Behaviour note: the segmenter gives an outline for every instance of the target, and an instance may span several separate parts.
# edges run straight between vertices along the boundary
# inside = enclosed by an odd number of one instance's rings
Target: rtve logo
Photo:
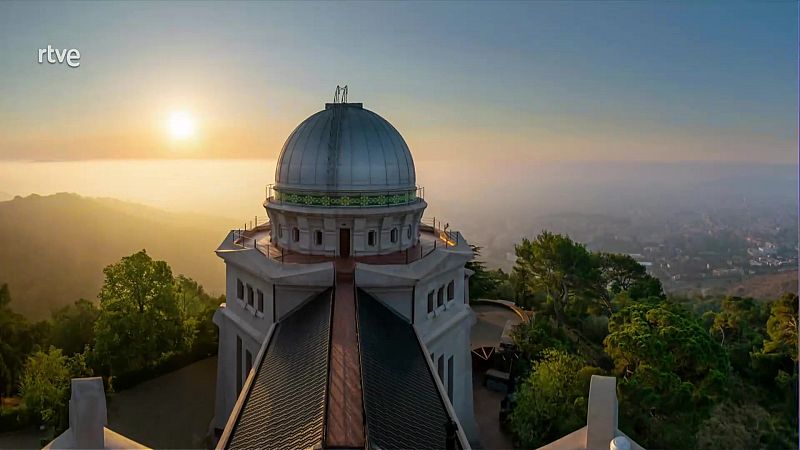
[[[38,63],[43,64],[43,55],[47,54],[46,61],[51,64],[62,64],[65,62],[70,68],[75,68],[80,66],[80,52],[76,49],[64,49],[63,51],[58,49],[53,49],[51,45],[48,44],[47,48],[42,48],[38,49]]]

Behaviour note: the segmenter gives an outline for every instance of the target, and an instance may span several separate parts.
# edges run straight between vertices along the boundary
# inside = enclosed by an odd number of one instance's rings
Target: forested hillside
[[[12,309],[32,319],[45,319],[55,310],[83,298],[95,302],[103,279],[102,269],[124,256],[145,248],[155,258],[169,261],[176,274],[184,274],[196,280],[212,293],[219,294],[224,288],[224,265],[213,253],[229,228],[236,226],[231,220],[190,214],[175,214],[144,206],[108,199],[85,198],[74,194],[61,193],[56,195],[19,197],[0,203],[0,283],[7,283],[13,295]]]

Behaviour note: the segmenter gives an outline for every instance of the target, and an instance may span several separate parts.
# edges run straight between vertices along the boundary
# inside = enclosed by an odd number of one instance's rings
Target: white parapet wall
[[[69,401],[69,428],[43,448],[45,449],[147,449],[147,447],[123,436],[107,428],[107,414],[106,401],[102,378],[97,377],[89,378],[75,378],[71,380],[71,397]]]

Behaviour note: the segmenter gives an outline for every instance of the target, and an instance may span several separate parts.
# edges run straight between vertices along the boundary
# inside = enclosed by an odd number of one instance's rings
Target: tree
[[[0,396],[13,394],[18,386],[18,381],[27,357],[33,350],[46,341],[49,331],[47,322],[38,322],[34,324],[29,323],[23,316],[13,311],[10,306],[11,296],[8,286],[4,283],[0,288]]]
[[[726,353],[704,328],[698,318],[679,305],[657,298],[631,304],[613,314],[609,322],[609,334],[604,341],[606,353],[613,359],[616,373],[620,379],[621,421],[634,438],[646,447],[694,448],[693,438],[700,422],[706,418],[713,402],[723,394],[726,386],[729,365]]]
[[[710,417],[701,424],[697,433],[696,448],[700,450],[714,450],[718,449],[737,450],[750,450],[761,449],[766,450],[795,448],[797,444],[797,429],[779,418],[772,415],[760,405],[749,400],[745,400],[741,404],[733,399],[729,399],[716,405],[713,409]]]
[[[213,323],[213,316],[219,305],[225,301],[224,297],[212,297],[205,292],[203,287],[191,278],[180,275],[174,280],[174,289],[176,300],[179,306],[182,318],[185,348],[201,349],[206,352],[213,352],[217,349],[218,335],[217,327]]]
[[[512,300],[514,298],[513,287],[510,282],[509,277],[502,269],[487,269],[485,263],[479,259],[481,255],[481,247],[474,245],[470,245],[473,253],[473,259],[466,263],[465,268],[473,272],[469,279],[469,296],[470,300],[483,298]]]
[[[497,286],[495,280],[490,277],[484,262],[479,259],[481,255],[481,247],[474,245],[470,245],[474,257],[465,265],[465,268],[474,272],[469,279],[469,295],[470,299],[485,298],[489,293],[494,291]]]
[[[113,374],[142,368],[158,360],[163,354],[180,350],[185,344],[180,310],[176,299],[171,268],[163,261],[155,261],[144,250],[123,258],[117,263],[107,266],[104,270],[105,280],[100,292],[100,314],[95,324],[95,349],[98,359],[109,367]]]
[[[9,305],[11,301],[10,291],[6,283],[0,286],[0,396],[9,393],[17,378],[24,359],[24,355],[20,350],[17,344],[21,330],[27,327],[27,323],[21,315],[12,311]]]
[[[749,376],[751,371],[751,352],[757,351],[762,347],[765,336],[764,324],[766,320],[766,311],[762,303],[750,298],[728,297],[722,300],[720,312],[708,314],[714,318],[708,330],[728,352],[733,368],[742,375]]]
[[[798,363],[798,298],[797,294],[785,294],[776,301],[772,303],[769,317],[767,321],[767,333],[769,337],[764,343],[764,353],[770,354],[781,353],[789,355],[794,362]]]
[[[510,417],[511,429],[523,448],[535,448],[550,442],[578,429],[585,423],[588,391],[591,375],[600,372],[594,367],[584,367],[583,361],[576,356],[554,349],[548,349],[543,352],[541,360],[534,363],[530,374],[517,391],[516,403]]]
[[[547,317],[535,317],[528,321],[521,323],[515,327],[512,332],[512,338],[514,343],[522,354],[522,359],[526,361],[539,361],[547,350],[557,350],[567,352],[574,351],[574,344],[568,338],[562,329],[555,327]]]
[[[54,426],[58,426],[64,414],[69,392],[71,378],[90,375],[81,354],[71,359],[64,355],[61,350],[51,346],[48,351],[38,351],[29,357],[26,364],[21,378],[20,389],[23,401],[28,408],[40,417],[43,424]]]
[[[626,293],[625,300],[638,300],[650,297],[664,297],[663,289],[660,281],[647,273],[645,267],[629,255],[612,253],[600,253],[596,255],[599,260],[599,268],[601,275],[599,279],[600,284],[596,289],[603,314],[610,316],[616,307],[623,306],[626,302],[617,302],[623,305],[614,305],[615,299],[620,298],[621,294]]]
[[[560,327],[566,323],[565,310],[570,300],[590,292],[592,288],[599,284],[600,273],[596,258],[582,245],[574,242],[567,236],[544,231],[532,241],[525,239],[515,247],[517,259],[512,272],[516,285],[517,293],[523,297],[532,298],[537,291],[542,291],[553,306],[553,311]]]
[[[52,317],[52,324],[51,339],[52,343],[63,350],[65,354],[69,356],[83,352],[86,347],[94,344],[94,325],[101,312],[92,302],[81,298],[73,304],[64,307],[54,313]]]

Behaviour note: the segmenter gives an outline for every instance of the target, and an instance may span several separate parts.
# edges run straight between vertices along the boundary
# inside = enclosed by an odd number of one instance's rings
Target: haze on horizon
[[[698,161],[797,164],[797,6],[795,2],[748,3],[607,2],[447,3],[223,3],[4,3],[0,4],[0,160],[68,161],[158,159],[275,159],[292,128],[331,99],[336,84],[349,84],[350,98],[390,120],[406,138],[418,163],[439,162],[476,174],[491,166],[497,178],[516,174],[514,167],[534,167],[557,161]],[[81,50],[80,68],[36,63],[37,49],[48,45]],[[0,179],[0,191],[24,194],[7,179]]]

